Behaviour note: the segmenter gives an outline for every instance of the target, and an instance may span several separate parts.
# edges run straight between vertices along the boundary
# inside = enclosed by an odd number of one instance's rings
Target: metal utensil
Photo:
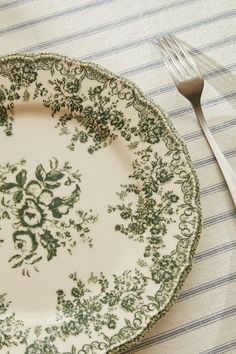
[[[173,37],[169,35],[164,37],[157,41],[153,41],[154,46],[159,48],[164,62],[178,90],[184,97],[190,101],[200,124],[219,166],[227,184],[236,208],[236,175],[215,140],[208,126],[202,111],[201,102],[201,96],[204,85],[204,80],[193,59],[184,47]]]

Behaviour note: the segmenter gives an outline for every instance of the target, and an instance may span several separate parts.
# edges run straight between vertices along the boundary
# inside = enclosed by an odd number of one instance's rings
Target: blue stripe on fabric
[[[198,49],[199,48],[189,48],[190,51],[191,49],[191,53],[194,57],[196,55],[200,55],[201,53],[201,51],[207,51],[211,50],[212,45],[211,42],[206,44],[202,47]],[[228,45],[232,45],[235,44],[236,40],[236,36],[234,35],[229,37],[224,38],[219,41],[220,46]]]
[[[233,127],[236,126],[236,119],[232,119],[232,120],[212,126],[210,129],[212,133],[217,133]],[[183,139],[188,142],[196,140],[202,137],[204,137],[204,134],[202,130],[199,130],[183,135],[182,136]]]
[[[201,196],[204,197],[208,195],[213,194],[220,191],[225,190],[227,187],[225,182],[221,182],[216,184],[215,184],[211,186],[205,188],[201,190]]]
[[[235,70],[236,70],[236,63],[232,63],[234,64],[225,65],[225,67],[219,67],[212,70],[206,73],[204,73],[204,79],[208,79],[215,78],[221,75],[226,74]],[[160,86],[147,91],[146,94],[150,95],[151,96],[156,96],[160,95],[164,93],[170,92],[176,90],[176,86],[173,84],[166,84],[161,86]],[[124,77],[123,73],[122,74]]]
[[[137,39],[133,41],[127,42],[125,44],[116,46],[97,52],[84,56],[83,56],[79,59],[89,61],[94,60],[111,55],[134,48],[144,45],[153,40],[158,38],[158,36],[159,35],[151,35],[145,37],[141,39]],[[219,45],[222,46],[230,44],[235,42],[236,38],[236,36],[231,36],[219,41]],[[186,26],[182,26],[180,31],[179,32],[177,27],[169,32],[162,32],[159,36],[160,37],[169,33],[175,34],[175,35],[179,33],[184,32]],[[212,43],[205,45],[202,49],[202,50],[207,52],[210,48],[208,48],[208,46],[212,46]],[[205,24],[211,23],[212,22],[207,22],[207,19],[205,19],[206,23]],[[195,27],[197,27],[197,23],[195,22],[194,21]],[[205,25],[201,23],[200,22],[199,26]],[[192,52],[193,56],[194,54],[194,49]]]
[[[232,100],[236,98],[236,91],[223,95],[222,96],[206,100],[203,103],[202,101],[202,106],[205,107],[210,107],[220,103],[226,101]],[[193,111],[192,107],[189,105],[187,106],[170,111],[168,113],[169,116],[175,118],[182,115],[189,113]]]
[[[235,240],[228,242],[214,247],[201,252],[197,253],[195,257],[195,263],[202,261],[211,257],[219,255],[219,254],[234,250],[236,249],[236,240]]]
[[[203,228],[207,228],[208,227],[222,222],[236,217],[236,210],[234,209],[232,210],[231,210],[215,215],[212,216],[204,219],[203,222]]]
[[[28,3],[35,1],[33,0],[16,0],[14,1],[9,2],[1,4],[0,5],[0,11],[3,10],[7,10],[5,9],[11,8],[22,5]]]
[[[73,40],[90,36],[104,31],[122,26],[127,24],[132,23],[144,18],[155,15],[162,12],[176,7],[180,7],[189,3],[195,2],[200,0],[181,0],[183,1],[176,2],[176,1],[166,5],[160,7],[154,8],[141,12],[136,13],[136,14],[121,18],[115,21],[108,22],[104,24],[92,27],[82,31],[75,32],[75,33],[60,37],[26,48],[24,48],[28,51],[45,49],[51,46],[61,44]]]
[[[234,350],[232,349],[236,349],[236,340],[232,340],[230,341],[215,347],[202,352],[199,354],[222,354]]]
[[[194,161],[194,165],[197,169],[216,162],[215,156],[211,155],[212,156],[205,157]],[[230,158],[236,156],[236,148],[232,148],[234,149],[230,149],[223,152],[225,156],[225,157]]]
[[[156,336],[147,339],[136,345],[129,351],[123,354],[133,353],[138,350],[140,350],[171,339],[184,334],[212,324],[216,322],[236,315],[236,305],[231,307],[227,308],[209,315],[198,319],[175,328],[162,333]]]
[[[1,36],[14,32],[35,26],[47,22],[57,19],[61,18],[61,17],[75,14],[81,11],[100,6],[109,3],[116,1],[117,0],[96,0],[89,3],[77,6],[64,10],[50,14],[51,15],[44,16],[14,25],[0,29],[0,36]]]
[[[193,297],[201,294],[210,290],[212,290],[220,287],[230,283],[236,281],[236,272],[219,278],[214,279],[214,280],[197,285],[197,286],[181,292],[178,298],[177,302],[179,302]]]
[[[29,52],[37,50],[44,50],[52,47],[58,45],[64,44],[79,39],[88,37],[107,30],[114,29],[119,27],[136,21],[146,17],[151,16],[160,11],[160,8],[157,8],[139,14],[134,15],[101,25],[90,28],[83,31],[79,31],[74,33],[59,37],[46,41],[30,46],[18,50],[18,52]],[[195,28],[207,25],[233,17],[236,15],[236,10],[230,10],[210,17],[187,24],[183,26],[180,26],[168,32],[162,32],[157,35],[148,36],[142,39],[136,40],[135,45],[131,42],[118,46],[114,52],[110,48],[109,54],[114,54],[121,51],[128,49],[135,46],[136,47],[141,45],[160,36],[166,35],[170,32],[174,34],[178,34]],[[100,52],[99,55],[100,56],[102,52]]]
[[[193,48],[189,49],[189,53],[193,56],[197,56],[201,55],[201,54],[212,50],[216,48],[219,49],[219,47],[223,47],[227,45],[235,44],[236,40],[236,36],[232,36],[213,42],[212,42],[198,48],[193,49]],[[151,70],[164,66],[164,63],[162,59],[157,59],[157,60],[134,67],[130,69],[125,70],[119,73],[120,75],[128,77],[132,76]],[[229,69],[230,71],[230,65],[233,65],[233,69],[235,69],[235,64],[230,64],[228,69],[227,65],[224,67],[215,68],[220,71],[218,72],[227,73]],[[204,77],[207,78],[207,74],[204,74]],[[150,90],[150,95],[152,91],[153,90]],[[209,78],[210,76],[210,71],[209,74]],[[213,69],[212,72],[214,71]]]

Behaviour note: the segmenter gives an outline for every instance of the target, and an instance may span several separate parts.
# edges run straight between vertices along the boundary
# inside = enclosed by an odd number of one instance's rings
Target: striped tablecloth
[[[217,141],[236,171],[236,19],[236,0],[55,0],[0,0],[0,55],[16,52],[55,52],[73,57],[96,62],[115,72],[127,77],[160,104],[173,120],[174,124],[187,143],[201,182],[203,221],[203,232],[198,249],[194,268],[188,278],[176,304],[164,318],[160,320],[144,340],[126,353],[151,354],[212,354],[230,352],[236,353],[236,213],[222,176],[190,106],[186,100],[178,94],[158,54],[149,41],[166,33],[173,33],[189,46],[206,79],[203,101],[205,115]]]

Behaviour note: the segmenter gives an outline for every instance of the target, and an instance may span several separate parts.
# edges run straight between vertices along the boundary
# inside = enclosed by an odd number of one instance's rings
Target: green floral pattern
[[[57,307],[58,315],[61,324],[52,328],[47,328],[46,331],[50,336],[55,338],[59,337],[64,340],[71,336],[76,336],[84,332],[91,338],[94,332],[102,336],[105,329],[114,330],[117,326],[121,310],[125,313],[131,313],[141,306],[143,302],[142,296],[147,285],[147,279],[143,276],[141,272],[136,269],[133,275],[130,271],[126,271],[119,276],[113,274],[113,278],[110,282],[103,273],[96,275],[92,272],[87,282],[88,286],[79,279],[76,273],[69,276],[74,281],[74,286],[71,290],[70,294],[66,294],[63,290],[57,290]],[[97,284],[98,290],[96,296],[91,288]]]
[[[93,214],[91,210],[85,211],[78,208],[78,202],[80,198],[81,190],[80,188],[81,176],[78,171],[74,171],[67,161],[63,166],[59,166],[58,160],[54,158],[49,163],[49,167],[47,170],[41,163],[36,167],[33,178],[29,178],[26,169],[24,169],[25,159],[16,164],[12,165],[8,163],[0,167],[0,197],[1,195],[0,219],[9,226],[12,225],[14,230],[12,236],[16,253],[9,260],[13,268],[22,267],[22,274],[30,276],[30,267],[38,271],[37,264],[45,257],[48,261],[57,256],[59,248],[64,247],[69,252],[81,241],[87,243],[92,248],[92,239],[89,234],[90,230],[88,226],[97,220],[97,216]],[[66,195],[62,195],[61,189],[65,190]]]
[[[130,83],[92,64],[81,63],[54,55],[45,54],[37,56],[12,56],[1,59],[0,74],[2,81],[0,93],[0,132],[8,136],[14,134],[14,108],[17,101],[38,101],[48,109],[60,134],[68,137],[68,147],[70,151],[78,150],[82,143],[91,154],[113,143],[116,139],[120,139],[133,155],[132,172],[127,183],[123,185],[109,204],[107,216],[118,217],[113,229],[116,237],[129,238],[131,242],[138,243],[144,252],[137,261],[134,269],[126,269],[118,274],[92,273],[84,280],[77,271],[69,276],[73,284],[70,289],[58,289],[55,295],[57,319],[53,325],[47,327],[39,325],[29,328],[12,313],[10,303],[6,302],[5,295],[1,295],[0,310],[0,350],[19,346],[25,354],[100,354],[117,352],[139,339],[169,308],[190,269],[201,228],[198,182],[185,146],[161,111]],[[60,166],[56,158],[47,163],[36,165],[33,178],[26,169],[24,160],[17,164],[8,163],[0,167],[0,191],[1,195],[0,226],[5,223],[14,227],[12,238],[16,251],[9,261],[13,267],[21,267],[23,273],[28,275],[28,267],[37,269],[37,263],[45,258],[49,261],[56,256],[60,248],[66,248],[70,252],[77,242],[71,232],[76,229],[79,239],[91,245],[88,225],[97,220],[92,211],[86,212],[76,209],[80,196],[80,173],[72,171],[68,163]],[[61,195],[61,185],[69,193]],[[0,244],[2,251],[5,240],[1,237]],[[47,71],[47,83],[42,77]],[[59,347],[63,342],[64,351]]]
[[[164,186],[174,178],[174,170],[172,166],[160,158],[157,153],[152,150],[150,145],[146,149],[136,152],[137,159],[133,163],[133,173],[130,177],[134,183],[123,185],[122,191],[117,193],[121,203],[113,207],[109,207],[108,212],[119,211],[120,216],[124,223],[115,225],[115,229],[128,236],[129,238],[140,241],[149,240],[151,244],[161,244],[164,236],[167,232],[166,225],[173,221],[171,216],[179,211],[179,207],[175,207],[179,199],[178,195],[170,191],[163,192]],[[131,193],[138,202],[126,202],[129,198]],[[158,192],[159,199],[155,198]]]
[[[139,265],[142,267],[149,267],[152,280],[159,284],[159,283],[175,279],[179,265],[172,257],[166,256],[161,256],[162,250],[165,246],[165,236],[168,232],[168,225],[172,224],[176,222],[176,217],[182,210],[183,205],[179,206],[179,196],[171,190],[167,189],[169,181],[173,180],[175,170],[171,162],[164,162],[157,152],[154,152],[150,145],[146,149],[136,152],[137,159],[133,161],[133,173],[130,177],[131,183],[127,185],[123,185],[121,192],[117,193],[121,203],[114,207],[110,206],[108,209],[108,213],[118,212],[123,223],[115,225],[115,230],[125,235],[129,238],[145,244],[143,259],[139,259]],[[135,202],[130,202],[130,195]],[[178,238],[180,236],[174,235]]]
[[[25,338],[27,337],[28,331],[23,329],[23,322],[16,319],[15,313],[11,313],[9,316],[7,313],[8,308],[10,305],[10,301],[9,303],[6,299],[6,294],[0,294],[0,349],[5,347],[8,348],[12,346],[16,346],[20,344],[25,343]]]
[[[9,62],[7,65],[0,69],[0,75],[8,78],[12,83],[9,92],[4,86],[0,94],[0,103],[7,100],[11,104],[6,107],[2,104],[3,116],[1,126],[5,127],[5,134],[12,135],[12,116],[9,122],[7,111],[14,112],[14,102],[22,97],[25,102],[31,98],[35,100],[39,98],[43,98],[43,105],[51,110],[52,116],[59,113],[66,112],[60,116],[56,126],[59,130],[61,135],[70,135],[70,141],[68,148],[73,151],[77,142],[81,143],[94,142],[88,146],[88,152],[92,154],[95,151],[108,145],[118,137],[117,131],[129,142],[133,130],[130,126],[130,119],[125,119],[122,111],[124,107],[117,107],[120,102],[119,97],[114,97],[113,92],[115,88],[113,79],[107,81],[105,77],[102,78],[102,82],[97,85],[91,85],[86,93],[80,94],[80,90],[83,80],[92,74],[88,68],[82,67],[78,70],[69,64],[62,68],[60,61],[56,60],[51,61],[49,60],[44,63],[25,63],[16,60],[14,63]],[[42,69],[42,65],[44,70],[46,69],[51,71],[52,75],[57,71],[64,75],[61,79],[57,79],[49,80],[50,90],[44,87],[42,83],[38,81],[38,70]],[[69,123],[73,120],[78,123],[74,130],[70,130]],[[75,80],[75,73],[78,77]]]
[[[9,137],[12,133],[12,126],[14,110],[14,101],[20,99],[20,96],[16,89],[17,88],[13,85],[9,85],[11,87],[7,88],[3,85],[1,85],[0,88],[0,128],[4,129],[5,134]]]

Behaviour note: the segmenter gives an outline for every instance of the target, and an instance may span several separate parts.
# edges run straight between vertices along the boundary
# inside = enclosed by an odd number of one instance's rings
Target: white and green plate
[[[162,111],[131,83],[91,63],[86,63],[51,54],[34,55],[13,55],[0,58],[0,288],[0,354],[95,354],[120,352],[134,343],[169,309],[191,267],[201,227],[201,218],[198,182],[186,147]]]

